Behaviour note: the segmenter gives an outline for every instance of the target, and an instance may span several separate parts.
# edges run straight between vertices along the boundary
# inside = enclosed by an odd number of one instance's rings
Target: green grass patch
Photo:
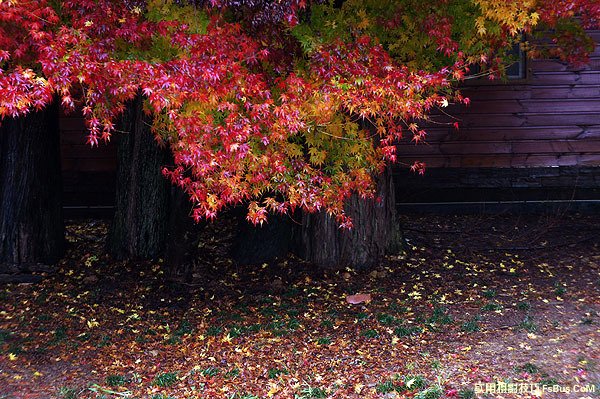
[[[433,311],[432,315],[427,321],[428,324],[433,325],[438,324],[442,325],[451,324],[453,320],[452,316],[448,314],[448,309],[445,307],[435,307]]]
[[[114,374],[116,375],[110,375],[106,377],[106,384],[109,386],[113,387],[122,386],[126,384],[127,382],[126,378],[122,375],[118,375]]]
[[[219,335],[223,332],[223,328],[219,326],[210,326],[206,331],[206,335],[211,336],[217,336]]]
[[[160,387],[169,387],[173,385],[177,382],[178,378],[176,373],[172,372],[165,372],[167,373],[162,373],[157,375],[154,379],[153,384]]]
[[[395,381],[390,380],[376,384],[376,392],[382,394],[386,394],[392,392],[396,390],[396,386],[394,382]]]
[[[480,329],[479,322],[478,324],[479,318],[477,317],[474,318],[462,324],[461,329],[462,331],[471,333],[479,331]]]
[[[443,395],[443,391],[441,387],[437,385],[435,385],[419,392],[415,394],[414,398],[417,399],[438,399]]]
[[[497,311],[502,310],[503,307],[500,304],[491,302],[492,303],[488,303],[481,308],[482,311]]]
[[[529,315],[528,315],[517,325],[517,329],[522,330],[524,330],[531,333],[535,332],[539,329],[537,325]]]
[[[482,295],[486,298],[491,299],[497,296],[497,294],[496,290],[492,289],[488,289],[484,291],[483,290]]]
[[[399,326],[401,327],[397,327],[394,331],[394,334],[399,337],[405,337],[422,334],[423,330],[421,327],[415,326],[413,326],[407,327],[403,326]]]
[[[238,376],[239,376],[240,372],[239,368],[234,368],[228,371],[224,374],[224,378],[228,379],[232,379]]]
[[[287,369],[271,368],[267,371],[267,375],[269,379],[275,379],[282,375],[288,375],[289,373],[289,371]]]
[[[201,373],[204,377],[214,377],[218,375],[220,371],[219,368],[210,366],[212,367],[208,367],[202,370]]]
[[[307,386],[300,391],[300,396],[298,396],[298,399],[304,399],[315,398],[319,399],[321,398],[325,398],[329,395],[325,389],[319,387],[315,387]]]
[[[528,362],[519,368],[520,371],[522,371],[526,372],[530,374],[536,374],[540,372],[540,368],[536,365]]]
[[[79,397],[79,393],[77,389],[71,387],[63,386],[58,389],[57,395],[58,399],[78,399]]]
[[[377,315],[377,319],[380,324],[388,326],[391,325],[397,324],[397,320],[394,316],[384,313],[380,313]]]
[[[376,330],[372,329],[369,329],[362,331],[361,336],[371,339],[380,337],[379,336],[379,334]]]
[[[462,399],[474,399],[476,396],[476,394],[474,390],[470,388],[467,388],[459,390],[458,395],[459,398]]]

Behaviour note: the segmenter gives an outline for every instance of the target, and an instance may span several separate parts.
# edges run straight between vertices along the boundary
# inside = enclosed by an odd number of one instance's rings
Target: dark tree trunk
[[[346,214],[352,218],[354,227],[350,230],[340,229],[336,221],[323,212],[315,214],[306,214],[303,218],[300,248],[300,255],[306,260],[322,268],[333,269],[349,266],[360,269],[367,269],[373,267],[383,255],[399,251],[401,247],[401,235],[395,212],[395,197],[392,177],[389,169],[377,179],[377,196],[380,200],[362,200],[356,195],[350,198],[346,206]]]
[[[122,119],[120,129],[127,133],[122,134],[118,146],[118,160],[115,216],[110,229],[107,245],[110,254],[119,259],[148,259],[158,257],[164,249],[167,233],[170,184],[160,171],[168,161],[168,149],[159,147],[151,131],[151,118],[143,113],[143,98],[139,96],[130,103]]]
[[[238,220],[238,228],[232,249],[232,258],[239,264],[258,264],[266,262],[286,256],[293,246],[294,234],[297,227],[289,216],[269,215],[268,222],[260,226],[254,226],[246,220],[246,208],[240,208],[240,212],[237,216]]]
[[[58,124],[58,107],[55,103],[44,110],[16,119],[6,119],[1,122],[0,129],[0,274],[22,273],[47,269],[41,264],[51,264],[57,261],[63,253],[64,245],[64,228],[62,214],[62,183],[60,163],[60,142]]]
[[[189,282],[192,278],[199,254],[199,243],[201,231],[205,226],[206,222],[195,223],[191,215],[193,206],[188,195],[180,187],[172,187],[170,194],[170,211],[168,217],[167,238],[165,259],[170,279],[176,281],[180,281]]]

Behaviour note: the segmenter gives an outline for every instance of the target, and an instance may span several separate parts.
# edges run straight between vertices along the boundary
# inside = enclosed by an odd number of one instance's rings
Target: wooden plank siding
[[[538,60],[528,61],[528,75],[526,79],[515,82],[491,83],[485,80],[466,84],[462,92],[471,99],[471,105],[467,107],[452,106],[444,111],[453,117],[438,113],[432,116],[433,123],[426,125],[427,139],[425,144],[415,144],[407,140],[398,144],[399,160],[406,165],[417,161],[424,162],[429,167],[506,168],[564,166],[600,166],[600,31],[590,31],[591,35],[598,44],[589,64],[576,68],[555,60]],[[451,124],[457,119],[461,129],[455,130]]]
[[[60,114],[59,124],[61,132],[61,160],[63,183],[63,202],[66,207],[112,206],[114,201],[116,170],[116,145],[112,142],[107,144],[101,143],[96,147],[92,148],[86,141],[87,135],[84,123],[81,114]]]

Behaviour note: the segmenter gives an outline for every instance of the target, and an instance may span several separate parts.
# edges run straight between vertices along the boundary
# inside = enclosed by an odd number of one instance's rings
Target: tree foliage
[[[261,224],[269,211],[284,213],[299,208],[309,211],[324,210],[335,215],[342,226],[352,226],[344,215],[343,202],[354,192],[364,197],[373,196],[373,176],[396,159],[394,143],[406,136],[419,143],[427,135],[421,126],[433,109],[455,102],[469,103],[456,88],[473,64],[479,64],[493,76],[501,76],[509,49],[527,33],[542,32],[554,35],[552,47],[543,39],[524,44],[534,56],[549,54],[573,62],[584,62],[593,46],[583,29],[599,24],[600,8],[595,0],[552,1],[548,0],[438,0],[426,2],[415,0],[348,0],[343,2],[243,0],[179,1],[167,0],[94,1],[0,0],[0,116],[15,117],[46,106],[58,94],[65,109],[82,108],[89,131],[88,142],[93,145],[112,136],[115,118],[123,112],[126,103],[142,92],[146,110],[154,116],[153,130],[157,139],[172,150],[175,163],[163,173],[187,192],[195,204],[194,218],[214,218],[225,205],[249,202],[248,220]],[[418,162],[411,168],[421,172],[424,165]]]

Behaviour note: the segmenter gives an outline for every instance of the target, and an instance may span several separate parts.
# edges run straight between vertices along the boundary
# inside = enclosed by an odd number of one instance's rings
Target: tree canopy
[[[569,62],[584,62],[595,46],[584,30],[600,22],[600,6],[596,0],[529,0],[515,1],[493,0],[352,0],[332,2],[300,0],[116,1],[0,0],[0,117],[16,117],[45,106],[58,97],[66,110],[81,109],[85,117],[91,146],[112,137],[116,119],[135,96],[144,95],[146,110],[154,116],[153,130],[158,141],[171,149],[175,163],[163,173],[187,192],[195,205],[194,218],[214,218],[224,206],[249,202],[248,219],[254,223],[265,222],[268,212],[285,213],[298,208],[308,211],[325,210],[336,217],[341,226],[352,226],[344,213],[344,202],[353,192],[363,197],[373,196],[373,175],[380,172],[386,163],[396,161],[395,142],[406,136],[418,143],[427,136],[423,126],[432,110],[454,103],[468,103],[457,88],[474,64],[493,77],[501,77],[514,43],[521,43],[531,56],[555,56]],[[416,162],[411,169],[422,172],[424,165]]]

